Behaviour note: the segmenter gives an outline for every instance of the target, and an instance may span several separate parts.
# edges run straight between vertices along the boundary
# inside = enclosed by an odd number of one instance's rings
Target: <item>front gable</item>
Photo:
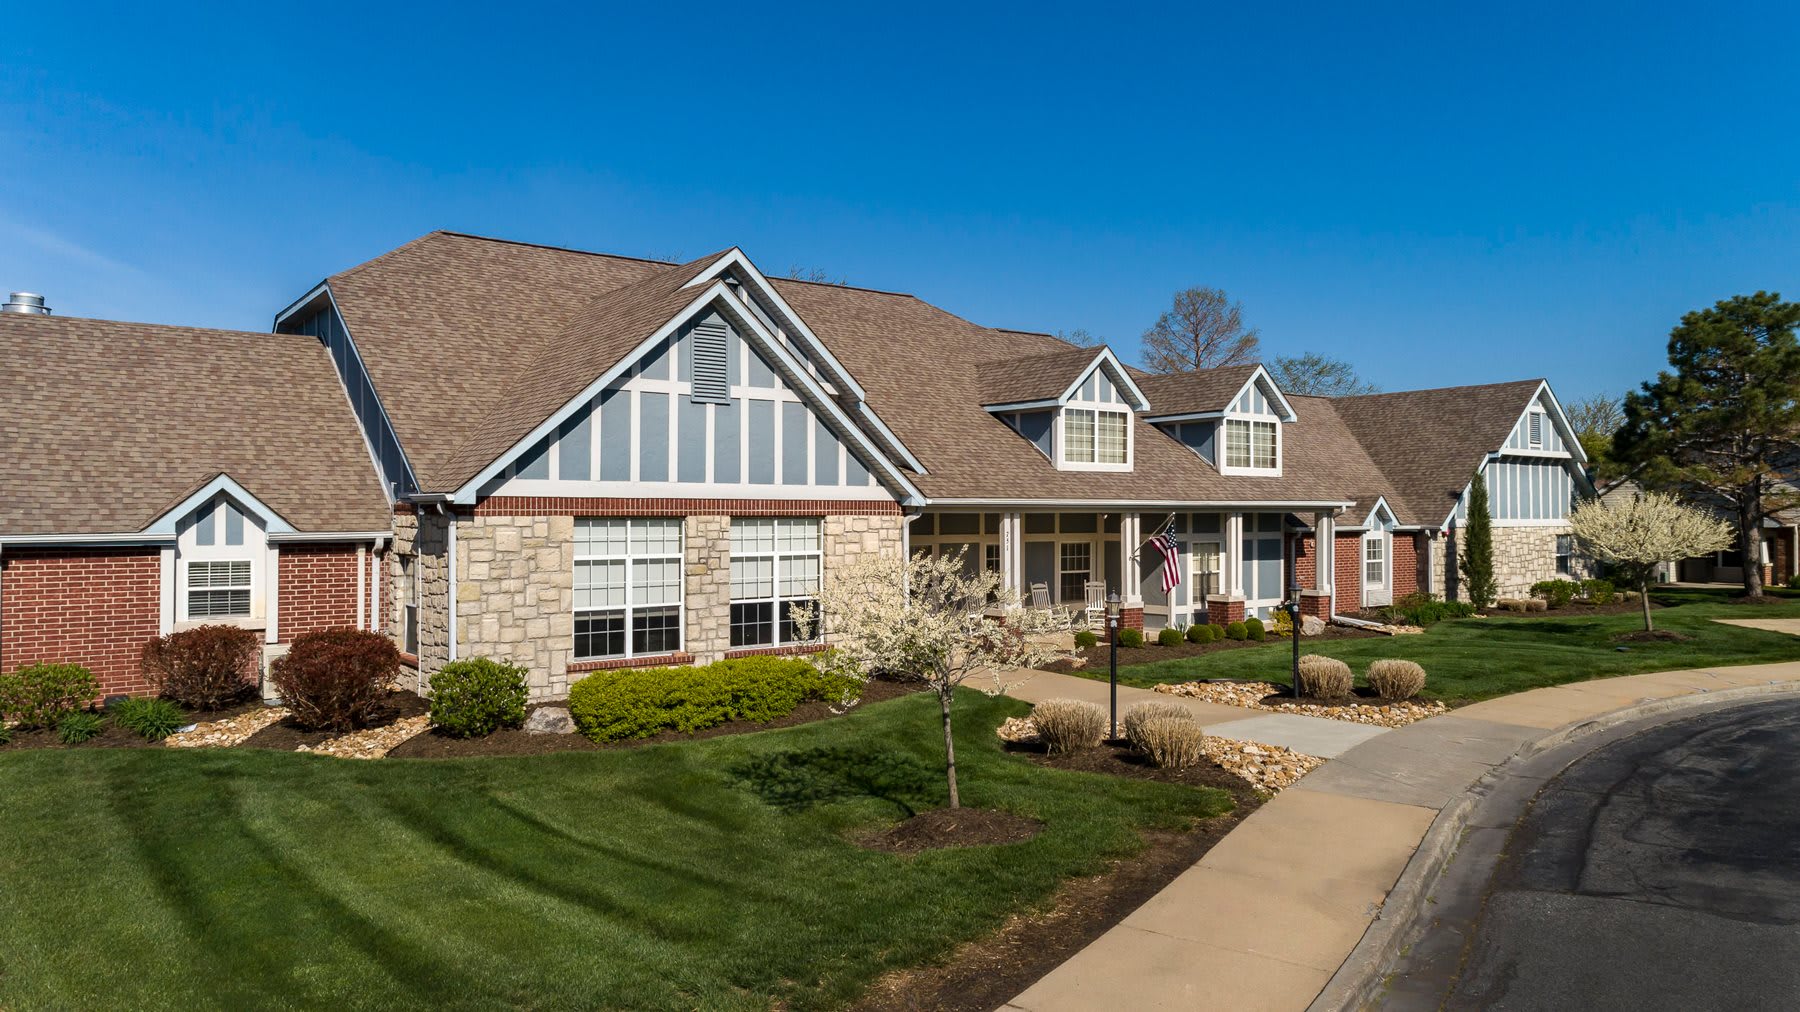
[[[1587,460],[1586,454],[1567,419],[1547,384],[1540,384],[1499,449],[1505,455],[1567,457],[1582,462]]]

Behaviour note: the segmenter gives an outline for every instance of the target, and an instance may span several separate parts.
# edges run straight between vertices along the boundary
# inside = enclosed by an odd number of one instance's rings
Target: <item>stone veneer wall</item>
[[[448,610],[450,591],[448,548],[450,517],[428,511],[414,516],[396,514],[396,556],[407,551],[415,553],[414,578],[420,581],[420,602],[418,620],[419,673],[417,689],[423,692],[430,674],[435,673],[449,659]],[[411,590],[397,577],[392,582],[399,596],[396,607],[402,606]],[[397,631],[404,624],[397,613],[394,625]],[[407,518],[414,522],[401,525]]]

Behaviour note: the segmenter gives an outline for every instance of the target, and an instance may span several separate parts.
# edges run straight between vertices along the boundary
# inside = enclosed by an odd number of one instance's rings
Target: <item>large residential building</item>
[[[1457,595],[1456,544],[1474,474],[1488,481],[1502,594],[1522,594],[1535,580],[1583,573],[1565,526],[1572,500],[1590,492],[1580,446],[1543,380],[1344,398],[1292,396],[1257,365],[1148,376],[1104,348],[1077,348],[1048,335],[978,326],[906,294],[767,277],[737,248],[675,265],[437,231],[325,280],[275,317],[273,334],[245,334],[0,313],[0,378],[15,395],[0,403],[0,425],[11,442],[0,500],[0,668],[48,658],[104,667],[109,691],[131,691],[142,640],[189,623],[230,620],[263,629],[271,653],[322,621],[390,631],[425,677],[452,658],[486,655],[527,666],[536,698],[555,698],[591,670],[810,649],[788,617],[847,561],[868,554],[961,553],[1039,606],[1081,606],[1103,591],[1122,595],[1127,623],[1149,629],[1266,614],[1296,590],[1310,615],[1354,614],[1416,591]],[[1173,530],[1183,577],[1168,596],[1150,537]]]

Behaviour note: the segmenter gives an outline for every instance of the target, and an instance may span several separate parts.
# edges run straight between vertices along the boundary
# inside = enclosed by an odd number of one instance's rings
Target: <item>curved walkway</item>
[[[1627,676],[1529,691],[1473,705],[1393,731],[1345,725],[1375,734],[1335,753],[1334,759],[1262,807],[1154,898],[1005,1006],[1031,1012],[1101,1008],[1286,1010],[1345,1007],[1359,995],[1359,966],[1344,963],[1363,939],[1378,922],[1402,872],[1415,893],[1420,877],[1408,864],[1439,865],[1458,840],[1472,797],[1509,792],[1528,799],[1546,779],[1501,769],[1508,761],[1662,708],[1674,709],[1719,696],[1800,690],[1799,661]],[[1075,687],[1033,680],[1013,691],[1022,699],[1075,694]],[[1409,893],[1388,917],[1405,917],[1424,896]],[[1105,702],[1106,683],[1070,678],[1098,689],[1080,697]],[[1232,722],[1201,713],[1212,734]],[[1232,710],[1189,700],[1196,709]]]

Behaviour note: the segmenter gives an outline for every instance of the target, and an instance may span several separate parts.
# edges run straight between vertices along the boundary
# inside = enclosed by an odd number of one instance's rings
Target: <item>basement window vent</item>
[[[729,332],[724,324],[708,323],[696,325],[691,333],[692,361],[692,381],[691,400],[696,403],[728,403],[730,399],[728,362]]]

